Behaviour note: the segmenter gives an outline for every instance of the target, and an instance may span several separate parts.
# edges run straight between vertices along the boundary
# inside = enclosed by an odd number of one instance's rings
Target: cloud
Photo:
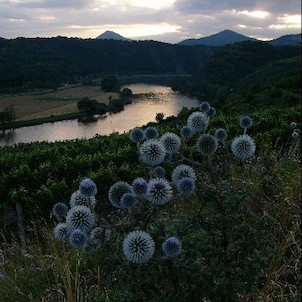
[[[300,13],[301,5],[299,1],[295,0],[286,1],[282,0],[223,0],[219,1],[207,0],[93,0],[0,0],[0,36],[10,38],[21,36],[29,37],[42,36],[48,37],[60,35],[87,38],[94,38],[106,30],[112,30],[129,38],[150,39],[175,43],[188,38],[196,38],[210,35],[226,29],[230,29],[246,35],[266,39],[278,37],[283,34],[296,33],[301,31]]]
[[[14,3],[17,7],[32,8],[79,8],[88,6],[89,1],[83,0],[29,0],[25,0],[23,1],[11,1],[9,2]]]

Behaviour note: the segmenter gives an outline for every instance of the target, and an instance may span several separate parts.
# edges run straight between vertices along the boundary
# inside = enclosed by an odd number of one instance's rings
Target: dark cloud
[[[124,34],[129,28],[133,29],[148,25],[155,26],[170,25],[168,32],[158,35],[151,35],[151,31],[146,30],[143,36],[136,36],[140,39],[148,39],[171,42],[178,42],[185,39],[202,37],[214,34],[225,29],[230,29],[249,36],[264,38],[275,38],[285,34],[297,33],[302,31],[297,26],[284,26],[284,22],[279,18],[286,14],[291,15],[300,15],[301,5],[298,0],[227,0],[216,1],[210,0],[176,0],[172,6],[161,9],[154,9],[138,6],[130,5],[130,1],[122,0],[35,0],[22,0],[18,1],[0,0],[0,36],[11,38],[18,36],[53,36],[62,35],[93,38],[107,30],[113,30],[127,37],[134,38],[133,32],[128,36]],[[262,18],[248,15],[248,13],[255,10],[270,12]],[[143,29],[139,29],[140,35]]]
[[[300,0],[292,0],[288,1],[282,0],[269,0],[271,1],[257,0],[253,1],[249,0],[224,0],[220,1],[206,0],[178,0],[174,3],[174,7],[178,10],[184,13],[189,13],[193,14],[202,13],[213,12],[211,13],[220,12],[227,10],[235,9],[238,10],[267,10],[273,13],[279,14],[290,13],[300,13],[301,9],[301,4]]]
[[[16,6],[20,7],[29,8],[66,8],[70,7],[75,8],[81,8],[89,5],[89,1],[83,0],[37,0],[35,1],[26,1],[18,2],[17,1]]]

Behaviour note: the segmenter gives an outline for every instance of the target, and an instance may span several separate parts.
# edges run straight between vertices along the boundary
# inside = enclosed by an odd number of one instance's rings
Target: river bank
[[[50,142],[83,138],[88,139],[98,135],[109,135],[114,132],[121,133],[127,132],[135,127],[139,127],[147,124],[150,122],[155,122],[157,113],[163,113],[166,118],[170,116],[177,116],[183,107],[192,108],[196,108],[199,104],[199,100],[185,96],[173,91],[170,87],[157,85],[140,84],[126,86],[133,91],[134,96],[132,103],[125,106],[123,111],[113,114],[100,115],[95,122],[87,123],[78,122],[78,115],[71,116],[71,114],[63,116],[64,118],[56,116],[48,119],[44,118],[38,121],[34,119],[32,126],[23,126],[12,131],[10,136],[6,135],[6,138],[0,138],[0,145],[10,145],[20,143],[24,143],[40,141],[46,141]],[[54,120],[61,118],[61,121]],[[41,124],[37,122],[44,122]]]

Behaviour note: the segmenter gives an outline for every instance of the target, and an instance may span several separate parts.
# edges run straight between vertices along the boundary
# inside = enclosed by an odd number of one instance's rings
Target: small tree
[[[163,121],[165,114],[161,112],[159,113],[157,113],[155,118],[156,120],[156,122],[161,123],[159,122]]]
[[[83,110],[87,112],[95,110],[98,108],[98,104],[96,100],[87,98],[88,97],[84,97],[77,102],[77,106],[79,110]]]
[[[132,90],[128,88],[123,88],[121,92],[120,93],[120,97],[123,99],[124,98],[128,99],[132,97]]]

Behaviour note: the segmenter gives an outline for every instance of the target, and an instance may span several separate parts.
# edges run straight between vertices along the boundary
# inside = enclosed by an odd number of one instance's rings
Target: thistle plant
[[[54,235],[56,239],[64,241],[74,247],[85,252],[93,252],[110,243],[110,237],[117,241],[112,252],[118,254],[122,251],[123,259],[137,265],[148,266],[153,261],[165,261],[169,272],[173,271],[172,263],[181,258],[185,265],[190,259],[182,257],[182,252],[191,253],[188,247],[187,233],[195,232],[194,227],[200,228],[199,233],[201,242],[216,249],[213,254],[218,254],[221,261],[218,265],[224,274],[231,274],[233,261],[232,254],[236,248],[240,249],[240,242],[232,243],[230,232],[236,221],[229,207],[236,208],[240,198],[232,198],[238,193],[233,193],[234,186],[230,184],[229,176],[233,171],[227,170],[230,166],[225,167],[223,162],[219,162],[225,155],[228,162],[234,161],[234,166],[230,167],[235,170],[239,161],[233,159],[247,160],[253,157],[256,151],[255,141],[246,132],[252,125],[252,119],[247,116],[241,117],[239,125],[243,130],[243,134],[237,136],[230,143],[228,133],[224,128],[212,129],[210,122],[217,110],[205,101],[199,108],[188,116],[187,123],[181,128],[180,136],[169,131],[162,134],[154,127],[149,127],[144,130],[140,128],[133,129],[130,133],[130,140],[136,145],[138,160],[142,166],[144,173],[135,177],[130,183],[120,180],[112,184],[108,191],[108,204],[116,215],[119,221],[113,221],[111,216],[104,217],[101,211],[97,213],[96,201],[97,187],[91,179],[85,179],[81,182],[78,190],[72,194],[70,201],[71,208],[65,213],[66,217],[66,222],[61,222],[54,228]],[[182,218],[179,228],[168,225],[158,226],[157,221],[163,221],[168,208],[183,208],[186,204],[186,200],[191,203],[197,200],[198,204],[192,222]],[[191,148],[191,158],[184,156],[183,148]],[[222,276],[215,284],[216,290],[220,283],[227,287]],[[211,208],[205,211],[210,217],[204,217],[202,209],[210,204]],[[177,279],[174,275],[172,279],[174,288],[178,290]],[[203,263],[204,267],[211,268],[211,262],[206,259]],[[200,247],[211,257],[211,248]],[[227,294],[223,291],[221,299],[227,301]],[[182,139],[188,142],[182,145]],[[65,217],[59,214],[55,217]]]

